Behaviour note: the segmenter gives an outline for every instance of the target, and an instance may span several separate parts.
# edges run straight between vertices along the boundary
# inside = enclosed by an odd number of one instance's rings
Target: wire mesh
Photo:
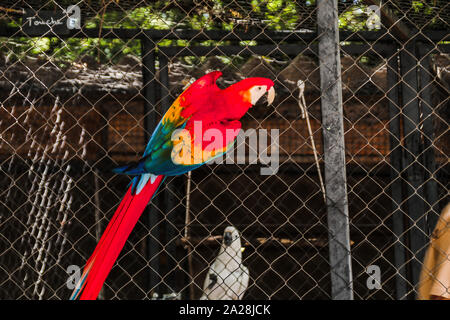
[[[299,82],[304,83],[304,98],[321,170],[324,164],[321,107],[320,59],[316,1],[81,1],[82,27],[63,34],[46,31],[39,35],[26,34],[22,25],[24,12],[64,11],[71,2],[3,1],[0,10],[0,136],[0,299],[67,299],[70,295],[68,266],[84,266],[121,199],[131,179],[111,172],[114,167],[139,159],[157,122],[186,85],[211,70],[222,70],[223,76],[217,83],[222,88],[249,76],[273,78],[277,94],[273,106],[255,105],[243,119],[243,129],[278,129],[279,166],[276,175],[261,175],[261,157],[254,163],[249,160],[253,145],[246,139],[246,157],[229,164],[208,164],[186,175],[167,178],[137,224],[101,290],[100,299],[199,299],[204,293],[204,281],[221,248],[226,227],[233,226],[240,232],[242,263],[248,269],[249,281],[242,299],[331,299],[331,288],[327,210],[308,129],[300,107]],[[416,297],[423,257],[438,217],[448,198],[449,15],[450,5],[445,1],[384,1],[380,8],[377,1],[338,1],[343,111],[353,290],[355,299],[403,299]],[[368,285],[368,267],[377,266],[381,272],[380,286],[374,289]],[[270,155],[276,154],[272,144]]]

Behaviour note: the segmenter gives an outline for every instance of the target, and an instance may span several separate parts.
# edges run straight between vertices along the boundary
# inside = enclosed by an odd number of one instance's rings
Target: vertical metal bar
[[[108,157],[109,139],[109,128],[110,130],[109,123],[110,117],[108,109],[104,107],[101,107],[100,110],[101,113],[105,119],[103,129],[102,129],[100,134],[102,135],[100,136],[101,142],[101,146],[103,146],[99,152],[104,153],[98,157],[103,159],[100,161],[102,161]],[[98,163],[97,166],[99,165]]]
[[[402,152],[400,126],[400,103],[399,98],[398,59],[397,48],[393,43],[393,49],[388,56],[387,69],[387,76],[388,92],[387,92],[389,111],[389,123],[390,145],[391,185],[392,209],[393,232],[395,236],[394,251],[394,263],[397,271],[396,280],[396,293],[397,299],[405,299],[407,291],[406,272],[405,264],[406,262],[405,250],[406,246],[404,232],[404,214],[402,208],[402,179],[401,175],[402,169]]]
[[[189,284],[189,299],[194,301],[194,292],[195,288],[193,268],[193,260],[191,243],[190,234],[190,226],[191,222],[190,215],[190,203],[191,187],[192,173],[190,170],[187,175],[186,194],[186,201],[185,220],[185,224],[184,237],[186,241],[186,246],[188,256],[187,257],[188,264]]]
[[[160,84],[161,102],[162,110],[165,112],[170,106],[170,97],[169,86],[168,63],[168,59],[166,55],[161,53],[158,55],[159,65],[159,74]]]
[[[411,280],[414,287],[418,284],[424,252],[427,244],[425,215],[423,185],[424,184],[422,167],[419,161],[422,150],[421,142],[419,101],[418,97],[417,68],[418,62],[416,56],[416,46],[415,41],[411,41],[402,48],[400,55],[402,82],[403,127],[404,133],[404,141],[405,151],[403,157],[403,169],[407,174],[407,181],[406,188],[407,192],[408,214],[410,226],[410,247],[412,255],[411,270]]]
[[[141,45],[143,85],[142,93],[144,98],[144,133],[145,145],[151,136],[151,132],[157,127],[156,108],[156,89],[157,83],[155,80],[155,45],[147,33],[145,31],[141,41]],[[145,209],[146,222],[150,232],[147,243],[147,248],[148,258],[150,266],[150,270],[148,282],[149,286],[149,291],[153,290],[157,290],[158,283],[160,282],[160,269],[159,256],[160,248],[158,239],[160,238],[159,231],[159,221],[158,212],[155,210],[151,210],[151,206],[148,206],[146,210]],[[153,203],[157,204],[159,202],[155,197]]]
[[[95,229],[96,240],[97,244],[101,239],[102,231],[101,221],[103,217],[101,208],[100,195],[99,196],[100,191],[99,180],[98,176],[100,175],[99,171],[96,167],[93,171],[94,181],[94,214],[96,226]],[[98,295],[98,300],[104,300],[104,288],[103,286]]]
[[[163,273],[165,279],[164,283],[166,286],[169,293],[175,292],[175,275],[167,275],[175,270],[176,264],[176,248],[175,244],[176,234],[175,230],[176,206],[175,198],[173,192],[175,192],[176,188],[171,180],[166,180],[164,195],[164,209],[165,219],[163,224],[165,232],[164,250],[167,258],[164,272]],[[168,60],[167,56],[163,54],[158,54],[159,66],[159,74],[160,84],[161,104],[163,113],[169,109],[171,102],[169,87]]]
[[[425,190],[427,206],[427,214],[428,236],[432,233],[439,217],[440,213],[438,193],[438,187],[435,176],[436,170],[435,156],[433,143],[435,138],[433,120],[433,104],[431,95],[432,87],[430,76],[431,71],[430,62],[430,52],[432,52],[432,46],[424,44],[419,46],[420,67],[419,71],[420,81],[419,85],[422,110],[423,124],[423,137],[424,145],[423,162],[426,169],[425,175],[426,181],[425,186]]]
[[[353,299],[353,292],[348,209],[345,155],[343,116],[340,53],[337,0],[320,0],[316,3],[318,8],[317,15],[318,23],[321,93],[322,123],[324,144],[326,201],[329,233],[329,244],[331,275],[332,286],[331,291],[332,299],[342,299],[349,300]]]

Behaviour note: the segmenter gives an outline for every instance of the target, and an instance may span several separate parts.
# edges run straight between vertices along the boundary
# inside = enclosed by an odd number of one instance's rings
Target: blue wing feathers
[[[123,166],[116,168],[113,169],[113,172],[122,174],[133,175],[137,175],[147,173],[145,170],[143,161],[141,161],[139,162]]]

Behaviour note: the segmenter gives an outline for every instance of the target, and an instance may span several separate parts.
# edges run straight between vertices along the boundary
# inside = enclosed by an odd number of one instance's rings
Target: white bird
[[[242,299],[244,293],[247,288],[249,280],[249,271],[242,263],[241,239],[238,230],[232,226],[228,226],[224,232],[222,244],[218,255],[209,270],[204,283],[203,294],[200,300],[238,300]]]

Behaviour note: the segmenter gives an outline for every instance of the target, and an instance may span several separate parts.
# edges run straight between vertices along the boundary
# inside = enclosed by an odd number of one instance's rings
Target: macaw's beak
[[[272,104],[274,100],[275,96],[275,91],[273,85],[268,91],[267,99],[268,103],[268,105]]]

